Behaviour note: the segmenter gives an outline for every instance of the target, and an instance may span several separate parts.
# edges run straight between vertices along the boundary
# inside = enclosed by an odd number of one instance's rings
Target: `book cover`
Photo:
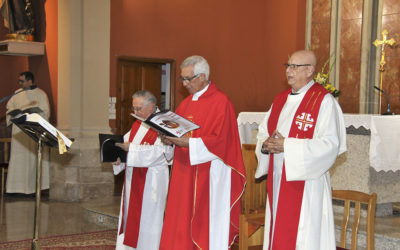
[[[127,152],[125,151],[121,148],[114,144],[118,142],[123,143],[123,136],[121,135],[107,134],[99,134],[100,150],[101,163],[102,162],[113,162],[117,161],[118,156],[121,160],[121,162],[126,162],[126,160]]]
[[[193,130],[200,128],[200,126],[171,111],[166,109],[165,111],[156,112],[149,117],[145,120],[137,116],[132,113],[131,115],[136,118],[147,124],[154,129],[163,134],[174,137],[181,137],[185,134]]]

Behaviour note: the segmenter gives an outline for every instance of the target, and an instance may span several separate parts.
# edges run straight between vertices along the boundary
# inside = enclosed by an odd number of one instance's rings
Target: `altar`
[[[355,114],[344,114],[347,133],[347,152],[339,156],[334,165],[330,170],[332,187],[334,189],[350,189],[368,193],[376,192],[378,196],[377,207],[377,216],[383,216],[392,214],[392,202],[400,201],[400,115],[390,116]],[[241,112],[237,118],[239,129],[240,139],[242,144],[255,144],[258,126],[264,117],[265,112]]]

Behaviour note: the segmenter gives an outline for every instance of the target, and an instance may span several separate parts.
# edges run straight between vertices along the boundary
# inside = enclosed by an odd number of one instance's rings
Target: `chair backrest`
[[[354,202],[354,218],[352,228],[351,250],[355,250],[357,247],[357,235],[360,221],[361,213],[361,203],[368,205],[367,214],[367,250],[374,250],[375,224],[375,213],[377,197],[377,193],[368,194],[361,192],[350,190],[332,190],[332,198],[335,199],[344,201],[344,214],[342,222],[341,230],[340,243],[340,247],[345,248],[346,240],[346,233],[349,226],[350,210],[350,204]]]
[[[258,163],[255,153],[255,149],[256,145],[252,144],[242,144],[242,154],[246,172],[246,182],[247,182],[244,194],[243,194],[241,202],[242,202],[242,213],[248,214],[259,211],[265,211],[267,190],[266,189],[266,181],[262,179],[260,181],[254,178]]]
[[[10,152],[10,148],[11,138],[0,138],[0,150],[2,153],[0,157],[0,163],[8,163],[9,161]]]

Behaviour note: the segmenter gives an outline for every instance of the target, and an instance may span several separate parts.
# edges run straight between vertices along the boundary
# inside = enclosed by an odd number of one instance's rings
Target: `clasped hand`
[[[284,152],[284,139],[285,139],[276,129],[271,136],[266,140],[263,143],[262,148],[270,153],[279,153]]]

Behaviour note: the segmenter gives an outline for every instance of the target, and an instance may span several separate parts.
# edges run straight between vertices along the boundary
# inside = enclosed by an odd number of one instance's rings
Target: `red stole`
[[[282,175],[279,193],[272,249],[277,250],[282,250],[295,249],[302,201],[304,189],[305,181],[286,181],[285,163],[283,163]],[[320,84],[315,83],[306,93],[295,114],[288,137],[302,139],[309,139],[313,138],[314,131],[318,116],[321,103],[325,95],[329,92],[323,88]],[[268,123],[268,133],[272,134],[276,129],[280,113],[292,89],[283,92],[276,97],[274,101]],[[273,162],[274,154],[270,154],[270,158],[267,184],[271,215],[273,215],[272,206],[273,192]],[[271,221],[270,234],[270,245],[268,249],[271,249],[272,229],[273,221]]]
[[[142,208],[143,194],[146,180],[146,176],[148,168],[142,168],[134,167],[132,173],[131,185],[129,203],[128,213],[125,231],[124,242],[125,245],[135,248],[137,247],[138,238],[139,234],[141,213]],[[148,129],[140,144],[146,144],[153,145],[157,139],[158,133],[152,129]],[[130,133],[129,142],[132,142],[135,136],[141,125],[141,121],[137,120],[137,121],[133,123]],[[122,221],[120,230],[120,234],[123,233],[124,227],[123,229],[124,222],[123,220],[124,216],[124,212],[125,202],[124,200],[122,210]],[[125,194],[122,196],[125,197]]]

